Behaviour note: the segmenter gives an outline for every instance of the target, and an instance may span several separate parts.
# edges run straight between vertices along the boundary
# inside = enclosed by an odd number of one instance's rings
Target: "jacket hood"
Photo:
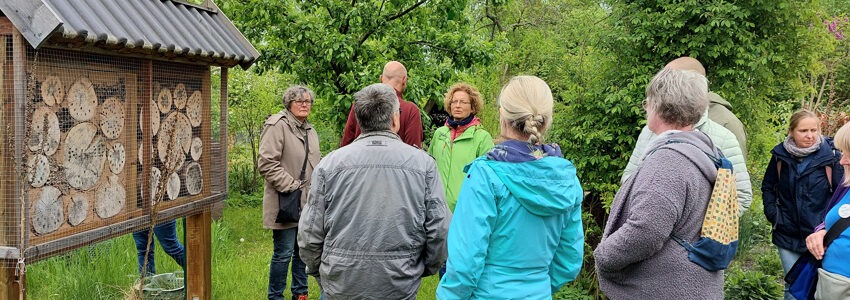
[[[719,104],[724,106],[731,111],[732,107],[730,103],[717,94],[713,92],[709,92],[708,95],[709,103],[712,104]]]
[[[680,153],[696,165],[703,175],[713,184],[717,175],[717,167],[713,159],[708,156],[708,153],[715,158],[723,156],[720,150],[715,146],[711,140],[705,133],[696,130],[688,131],[679,131],[673,130],[671,131],[663,132],[650,142],[647,148],[646,156],[650,155],[654,152],[662,148],[671,149]]]
[[[541,216],[549,216],[561,214],[568,209],[580,204],[582,197],[575,197],[575,195],[583,195],[580,185],[576,176],[576,170],[573,164],[569,161],[560,157],[549,156],[535,160],[518,163],[492,160],[485,157],[477,158],[486,162],[505,185],[513,197],[526,209],[533,214]]]

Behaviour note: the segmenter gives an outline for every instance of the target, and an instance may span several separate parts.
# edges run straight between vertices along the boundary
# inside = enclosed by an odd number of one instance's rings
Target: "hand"
[[[827,230],[820,230],[816,232],[809,235],[806,239],[806,245],[810,253],[818,260],[822,260],[825,250],[823,246],[823,240]]]

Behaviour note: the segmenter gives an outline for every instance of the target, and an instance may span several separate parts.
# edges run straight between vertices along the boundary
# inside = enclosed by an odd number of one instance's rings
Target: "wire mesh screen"
[[[36,51],[21,43],[14,43],[12,35],[0,35],[0,99],[4,100],[0,117],[0,161],[3,165],[0,223],[4,231],[0,238],[0,257],[12,258],[17,255],[6,250],[23,249],[23,256],[29,260],[40,259],[97,241],[128,233],[158,223],[203,210],[222,200],[226,192],[226,159],[218,136],[213,137],[213,125],[226,128],[226,108],[220,100],[221,82],[212,90],[210,67],[205,66],[114,56],[103,50],[100,54],[45,48]]]

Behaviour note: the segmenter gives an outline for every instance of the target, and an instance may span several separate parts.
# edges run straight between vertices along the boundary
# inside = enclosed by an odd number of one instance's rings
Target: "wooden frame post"
[[[186,295],[188,300],[207,300],[211,299],[211,212],[208,207],[204,212],[186,217]]]

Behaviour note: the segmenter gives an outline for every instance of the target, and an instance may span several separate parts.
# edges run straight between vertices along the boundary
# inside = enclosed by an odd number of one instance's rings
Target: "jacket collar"
[[[292,114],[292,112],[286,109],[279,112],[282,116],[281,120],[282,119],[294,129],[300,128],[301,129],[312,129],[312,124],[306,120],[302,122]]]
[[[384,137],[401,141],[401,139],[399,135],[388,130],[384,131],[380,131],[364,132],[359,135],[354,141],[359,141],[357,140],[365,139],[371,137]]]
[[[831,144],[831,138],[824,136],[820,149],[816,152],[809,155],[811,160],[808,169],[820,167],[831,162],[835,155],[834,148]],[[785,149],[781,143],[771,149],[771,153],[775,155],[779,159],[784,161],[787,163],[796,165],[798,161]]]

